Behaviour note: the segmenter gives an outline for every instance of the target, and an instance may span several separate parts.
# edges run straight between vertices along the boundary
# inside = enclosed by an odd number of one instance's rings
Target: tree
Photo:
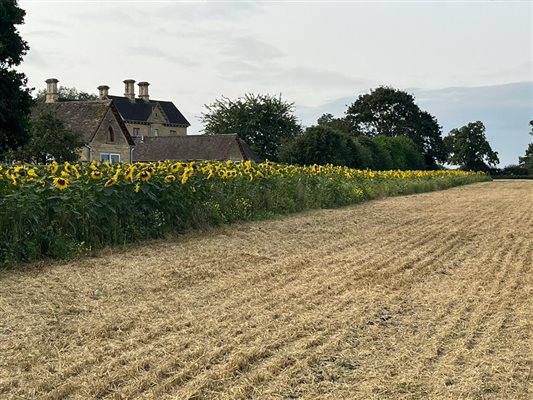
[[[392,169],[407,170],[417,170],[423,168],[424,164],[424,160],[422,156],[419,152],[413,140],[408,137],[404,136],[389,137],[385,136],[376,136],[372,141],[379,143],[388,150],[392,163]]]
[[[530,143],[527,148],[524,156],[523,157],[519,157],[519,163],[520,167],[521,167],[528,170],[529,174],[533,174],[533,143]],[[533,120],[529,122],[529,123],[531,127],[531,131],[528,133],[533,136]]]
[[[335,118],[331,113],[327,113],[319,117],[317,121],[318,126],[327,126],[342,132],[349,133],[350,131],[350,126],[349,122],[345,119],[341,118]]]
[[[356,153],[356,147],[352,138],[344,133],[327,126],[314,126],[306,129],[304,134],[295,138],[293,141],[285,144],[281,147],[280,158],[284,162],[305,165],[317,164],[322,165],[330,163],[336,165],[344,165],[353,167]]]
[[[301,133],[302,129],[294,114],[294,104],[285,102],[280,96],[246,94],[245,96],[234,100],[224,97],[209,105],[204,105],[207,111],[201,115],[201,120],[204,124],[204,133],[210,135],[235,133],[248,144],[261,157],[275,161],[278,159],[279,148],[282,143],[289,141]]]
[[[95,94],[79,91],[75,88],[60,86],[58,89],[58,93],[59,99],[64,100],[80,100],[84,101],[91,100],[97,100],[98,96]],[[46,96],[46,89],[42,89],[37,92],[35,98],[35,102],[41,103],[45,102]]]
[[[24,23],[25,11],[18,7],[16,0],[1,0],[0,5],[0,156],[26,143],[29,138],[28,133],[28,122],[32,101],[30,91],[26,86],[27,80],[23,73],[18,72],[13,68],[21,63],[23,57],[29,48],[27,44],[20,36],[15,26]]]
[[[499,163],[497,152],[494,152],[490,146],[485,135],[485,127],[481,120],[468,124],[458,129],[453,129],[444,140],[444,142],[450,154],[448,161],[452,164],[459,165],[462,169],[469,170],[477,170],[482,171],[490,169],[489,166],[494,166]]]
[[[71,161],[76,161],[79,157],[78,149],[84,145],[82,134],[66,127],[62,121],[58,119],[53,111],[47,110],[36,114],[32,119],[31,124],[31,140],[18,152],[17,157],[29,162],[46,163],[50,157],[60,162]]]
[[[422,110],[415,104],[414,97],[409,93],[388,87],[380,87],[367,94],[361,95],[356,101],[347,108],[345,119],[349,124],[350,131],[356,135],[364,135],[372,137],[379,135],[388,136],[406,136],[412,139],[419,151],[424,155],[425,163],[428,168],[435,168],[437,163],[446,161],[446,155],[442,140],[441,129],[436,119],[428,113]]]
[[[389,170],[393,168],[393,162],[390,153],[384,145],[374,138],[362,135],[355,138],[355,140],[361,147],[358,156],[358,168],[366,168],[374,170]]]

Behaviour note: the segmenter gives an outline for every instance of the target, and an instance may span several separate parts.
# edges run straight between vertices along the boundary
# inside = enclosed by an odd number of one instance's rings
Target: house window
[[[120,154],[116,153],[101,153],[100,156],[100,161],[103,162],[108,162],[112,164],[116,164],[120,163]]]
[[[139,136],[139,128],[133,128],[133,136]]]
[[[176,135],[176,130],[170,130],[170,135]]]
[[[157,127],[155,130],[154,128],[154,136],[158,136],[159,129],[158,131]]]
[[[115,141],[115,137],[113,128],[111,127],[108,128],[109,138],[108,136],[109,142],[113,142]]]

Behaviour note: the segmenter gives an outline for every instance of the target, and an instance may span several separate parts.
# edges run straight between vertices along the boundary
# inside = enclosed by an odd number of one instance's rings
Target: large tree
[[[349,122],[349,130],[356,135],[364,135],[372,137],[379,135],[386,136],[406,136],[413,140],[419,150],[424,156],[426,166],[430,168],[435,167],[438,162],[443,162],[447,159],[442,140],[441,129],[435,117],[420,109],[415,103],[414,97],[409,93],[389,87],[380,87],[361,96],[347,108],[345,119]]]
[[[27,44],[20,36],[16,27],[24,22],[25,11],[18,7],[16,0],[0,0],[0,7],[0,156],[26,143],[29,138],[28,131],[28,123],[30,110],[32,103],[30,91],[26,86],[27,80],[23,73],[17,72],[14,68],[22,62],[23,57],[29,48]]]
[[[529,174],[533,174],[533,142],[528,145],[528,146],[523,157],[519,157],[519,163],[520,167],[521,167],[528,170]],[[528,133],[533,136],[533,120],[529,122],[529,123],[531,127],[531,131]]]
[[[285,162],[293,164],[306,164],[304,165],[319,164],[321,165],[330,163],[336,165],[355,166],[355,161],[357,150],[356,145],[352,137],[342,132],[327,126],[319,126],[308,127],[304,134],[297,137],[292,141],[283,145],[280,154],[280,159]]]
[[[301,133],[301,127],[294,115],[294,104],[282,100],[281,96],[246,94],[245,96],[234,100],[224,97],[209,105],[205,105],[206,111],[202,113],[201,120],[204,124],[204,133],[210,135],[235,133],[248,144],[261,157],[274,161],[278,159],[279,148],[281,144],[293,138]]]
[[[499,163],[498,153],[493,151],[486,137],[484,124],[480,121],[476,121],[468,124],[458,129],[453,129],[444,140],[446,146],[450,155],[448,161],[451,164],[459,165],[462,169],[484,171]]]
[[[79,157],[79,150],[84,144],[82,134],[66,127],[62,121],[50,110],[42,110],[44,111],[34,113],[31,122],[31,138],[29,142],[18,151],[17,158],[30,162],[45,163],[51,158],[60,162],[71,161],[76,161]]]

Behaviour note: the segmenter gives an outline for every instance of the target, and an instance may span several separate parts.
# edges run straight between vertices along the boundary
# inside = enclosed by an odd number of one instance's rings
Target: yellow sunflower
[[[151,177],[151,173],[145,170],[142,171],[141,171],[137,174],[137,178],[138,178],[143,182],[147,182]]]
[[[65,190],[68,186],[69,183],[68,179],[62,177],[58,177],[53,179],[53,184],[57,189],[61,190]]]
[[[53,162],[47,166],[48,171],[52,174],[56,174],[57,170],[58,172],[59,167],[58,163],[54,161],[55,162]]]
[[[164,179],[165,183],[166,183],[170,184],[174,182],[176,178],[174,175],[167,175]]]
[[[114,177],[112,178],[107,180],[104,185],[105,188],[108,188],[116,184],[118,180]]]
[[[97,170],[93,170],[90,174],[91,179],[96,180],[101,179],[103,174],[102,173],[101,171]]]

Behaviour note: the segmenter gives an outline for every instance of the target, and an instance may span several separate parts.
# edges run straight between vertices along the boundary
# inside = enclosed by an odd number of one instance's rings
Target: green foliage
[[[533,143],[530,143],[527,148],[523,157],[519,157],[519,163],[520,167],[528,171],[530,173],[528,174],[533,174]],[[533,136],[533,120],[528,123],[531,127],[531,131],[528,133]]]
[[[13,68],[21,63],[23,57],[29,48],[26,42],[22,40],[15,26],[24,23],[25,11],[19,8],[16,0],[1,0],[0,5],[0,122],[0,157],[23,144],[28,140],[28,120],[32,102],[30,91],[26,86],[27,80],[23,73],[18,72]]]
[[[499,161],[497,153],[493,151],[488,142],[485,133],[485,127],[481,120],[468,124],[458,129],[453,129],[444,140],[444,142],[450,154],[449,161],[452,164],[459,165],[462,169],[476,171],[485,171],[489,170],[489,166],[495,166]]]
[[[322,164],[343,165],[361,169],[386,170],[392,169],[409,170],[423,169],[424,161],[415,144],[410,138],[403,136],[392,137],[378,136],[372,138],[365,136],[354,137],[328,126],[326,123],[318,126],[307,128],[304,134],[283,145],[280,154],[280,159],[284,162],[303,165]]]
[[[346,119],[340,118],[335,118],[332,114],[328,113],[318,118],[317,122],[318,126],[324,126],[332,128],[345,133],[350,133],[350,123]]]
[[[291,142],[282,146],[280,154],[280,160],[292,164],[308,165],[317,164],[323,165],[329,163],[335,165],[344,165],[354,167],[357,148],[353,140],[348,135],[330,127],[318,125],[313,127],[307,128],[304,134],[298,137]]]
[[[519,165],[506,165],[501,171],[501,175],[512,176],[524,176],[529,174],[529,170]]]
[[[424,160],[421,154],[419,153],[415,143],[409,138],[405,136],[388,137],[386,136],[376,136],[373,140],[383,146],[389,152],[392,164],[392,169],[407,170],[416,170],[424,168]]]
[[[360,152],[358,155],[357,163],[359,168],[366,168],[376,170],[389,170],[393,168],[393,162],[389,151],[383,144],[367,136],[359,136],[355,139],[360,145]]]
[[[533,143],[530,143],[527,148],[523,157],[519,157],[519,163],[520,167],[524,169],[529,171],[530,174],[533,174]]]
[[[220,134],[230,134],[235,133],[242,139],[261,157],[272,160],[277,160],[281,144],[290,140],[301,133],[301,127],[294,115],[294,104],[282,100],[281,95],[278,97],[267,95],[246,94],[245,96],[234,100],[224,97],[209,105],[204,105],[207,111],[202,114],[201,119],[204,124],[204,132],[209,135]]]
[[[78,149],[84,145],[82,134],[66,127],[62,121],[51,111],[47,110],[39,113],[31,119],[31,139],[18,153],[18,158],[28,162],[45,163],[51,157],[60,162],[71,161],[75,161],[79,158]]]
[[[347,108],[345,120],[349,123],[351,132],[356,135],[363,135],[371,137],[378,136],[406,136],[413,140],[419,151],[423,154],[426,167],[435,168],[438,162],[444,162],[446,158],[445,150],[442,142],[441,129],[435,118],[428,113],[421,110],[415,103],[413,95],[388,87],[380,87],[367,94],[362,95]]]
[[[58,91],[59,100],[79,100],[83,101],[92,100],[98,100],[98,96],[96,94],[88,93],[83,91],[79,91],[75,88],[59,86]],[[46,89],[42,89],[36,92],[35,101],[38,103],[44,103],[46,99]]]

